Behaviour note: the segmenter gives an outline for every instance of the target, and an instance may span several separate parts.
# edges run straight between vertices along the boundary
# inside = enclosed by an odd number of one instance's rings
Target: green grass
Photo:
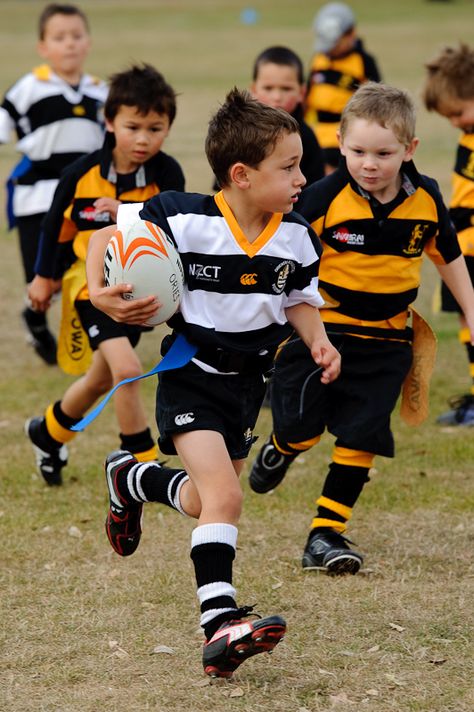
[[[430,312],[436,278],[429,264],[418,304],[437,331],[439,351],[432,389],[430,418],[421,428],[407,428],[395,412],[393,422],[398,451],[394,460],[377,458],[372,478],[354,512],[350,533],[366,556],[367,574],[338,580],[302,572],[299,560],[333,445],[330,437],[297,461],[275,493],[260,497],[250,492],[247,483],[235,573],[240,602],[257,603],[261,613],[282,612],[290,623],[287,637],[272,656],[259,656],[242,667],[232,683],[210,685],[201,673],[197,602],[188,544],[193,523],[159,506],[146,508],[143,541],[134,557],[122,561],[110,550],[103,527],[107,504],[102,469],[103,456],[118,444],[112,405],[73,443],[63,488],[48,490],[35,473],[32,454],[22,430],[25,418],[41,413],[49,400],[60,397],[71,379],[42,364],[25,345],[19,317],[23,289],[16,236],[0,230],[2,265],[0,273],[0,367],[0,447],[3,454],[0,487],[0,709],[10,712],[113,712],[127,708],[136,712],[227,712],[313,712],[332,709],[378,712],[468,712],[474,708],[473,589],[473,510],[474,439],[471,431],[436,427],[434,417],[446,407],[446,398],[470,387],[465,355],[457,342],[455,318]],[[261,22],[247,28],[238,21],[245,2],[104,0],[80,3],[91,17],[93,48],[87,68],[103,77],[138,59],[154,63],[179,92],[178,117],[165,148],[182,162],[190,190],[208,191],[212,181],[202,150],[208,119],[229,88],[248,85],[253,59],[266,45],[284,43],[296,49],[307,64],[312,45],[311,22],[317,6],[304,0],[254,1]],[[421,0],[376,3],[353,1],[368,48],[377,56],[386,79],[419,94],[424,62],[444,44],[472,38],[472,0],[444,2]],[[0,87],[4,89],[37,62],[34,47],[35,20],[43,3],[23,0],[1,2]],[[437,178],[447,197],[457,138],[456,132],[443,120],[419,107],[418,134],[421,140],[417,161],[421,170]],[[158,358],[158,337],[149,333],[138,347],[146,368]],[[4,177],[16,156],[12,145],[0,151],[0,175]],[[151,420],[154,413],[154,383],[151,378],[142,388]],[[256,430],[263,439],[270,427],[270,414],[263,410]],[[159,644],[172,648],[175,654],[152,653]]]

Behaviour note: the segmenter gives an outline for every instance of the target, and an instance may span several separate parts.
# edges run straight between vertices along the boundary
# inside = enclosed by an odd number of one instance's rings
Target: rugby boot
[[[136,502],[128,502],[122,496],[117,485],[117,481],[126,477],[131,466],[139,462],[129,451],[117,450],[108,455],[105,462],[106,481],[109,493],[109,508],[105,525],[107,536],[112,547],[117,554],[124,557],[133,554],[139,545],[142,530],[141,524],[143,504]]]
[[[359,570],[363,562],[363,558],[361,554],[351,549],[348,544],[352,542],[331,528],[321,528],[312,529],[310,534],[303,554],[302,565],[304,569],[320,570],[332,575],[356,574]]]
[[[436,422],[441,425],[464,426],[474,426],[474,395],[468,394],[451,398],[448,402],[451,408],[450,410],[442,414],[437,418]]]
[[[27,339],[41,359],[49,365],[57,365],[57,343],[55,338],[49,329],[43,314],[34,311],[26,306],[21,315],[28,334]]]
[[[50,486],[58,486],[62,484],[62,468],[67,465],[68,459],[68,450],[66,444],[57,443],[57,446],[52,446],[46,441],[43,433],[44,423],[44,417],[38,417],[27,420],[25,424],[25,432],[33,447],[38,471],[45,481]]]
[[[248,616],[254,607],[246,606],[235,611],[235,619],[224,621],[211,638],[205,642],[203,649],[203,662],[204,672],[212,677],[230,678],[235,670],[247,659],[259,653],[272,652],[274,648],[282,639],[286,631],[286,623],[283,618],[277,615],[252,621],[242,621],[242,618]]]
[[[252,490],[257,493],[266,493],[278,486],[285,476],[288,469],[291,464],[297,455],[287,455],[280,452],[275,446],[271,437],[269,437],[258,454],[252,466],[249,476],[249,483]]]

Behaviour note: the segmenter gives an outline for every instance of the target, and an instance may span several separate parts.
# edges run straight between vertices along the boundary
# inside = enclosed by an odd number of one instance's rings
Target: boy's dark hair
[[[136,107],[139,114],[146,115],[151,111],[168,116],[171,125],[176,115],[176,95],[173,89],[165,80],[162,74],[149,64],[144,63],[140,65],[134,65],[129,69],[112,75],[109,80],[110,84],[109,94],[104,107],[104,113],[107,120],[113,121],[122,105]]]
[[[65,4],[51,3],[44,8],[39,17],[38,24],[38,35],[40,40],[44,39],[47,23],[52,17],[59,14],[64,15],[81,17],[88,33],[89,31],[89,23],[86,14],[77,6],[70,4]]]
[[[218,183],[222,187],[229,185],[229,170],[232,165],[239,162],[255,168],[268,156],[284,133],[299,133],[299,126],[296,120],[284,110],[273,108],[252,98],[248,91],[235,88],[227,94],[225,102],[210,120],[205,145],[206,155]]]
[[[425,66],[428,72],[422,92],[422,98],[427,109],[437,111],[442,103],[447,100],[474,100],[474,49],[462,43],[457,48],[446,46],[429,62]]]
[[[351,120],[355,118],[364,119],[369,122],[377,123],[382,127],[391,129],[398,141],[404,145],[409,145],[415,136],[416,116],[414,104],[409,94],[405,91],[389,85],[371,81],[362,84],[352,96],[346,105],[342,113],[340,127],[340,135],[344,138]]]
[[[298,81],[300,85],[304,85],[304,73],[303,64],[299,56],[289,48],[282,46],[272,46],[261,52],[255,60],[253,68],[253,80],[255,81],[258,77],[258,73],[262,65],[271,63],[283,66],[288,66],[293,67],[296,71]]]

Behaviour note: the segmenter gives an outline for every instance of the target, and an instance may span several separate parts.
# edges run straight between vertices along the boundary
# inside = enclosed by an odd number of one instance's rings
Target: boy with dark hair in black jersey
[[[339,372],[340,356],[327,338],[318,311],[321,301],[317,289],[319,243],[308,224],[292,211],[305,183],[300,167],[302,148],[297,122],[287,112],[267,106],[234,89],[211,120],[206,141],[206,155],[222,190],[215,196],[167,192],[150,200],[144,208],[123,205],[118,214],[119,228],[139,217],[157,224],[175,241],[183,263],[186,283],[178,314],[169,321],[175,335],[184,335],[197,350],[191,362],[181,368],[160,373],[157,395],[157,418],[161,450],[166,454],[178,453],[186,472],[151,463],[142,465],[128,452],[111,453],[105,462],[110,505],[106,528],[113,549],[122,556],[134,553],[141,536],[140,519],[144,502],[162,502],[199,520],[192,534],[191,555],[194,565],[204,634],[203,665],[208,676],[230,677],[239,664],[252,655],[273,649],[285,633],[286,623],[280,615],[244,622],[251,608],[237,606],[232,574],[243,497],[239,477],[253,440],[253,431],[264,394],[263,373],[269,368],[278,345],[295,328],[306,343],[325,383],[334,379]],[[142,324],[158,307],[153,297],[126,303],[120,296],[132,286],[103,287],[103,258],[112,229],[107,227],[92,238],[87,264],[89,288],[94,303],[118,320]],[[169,348],[169,336],[163,343],[162,350]]]
[[[281,350],[275,364],[272,394],[273,432],[257,456],[249,477],[251,489],[262,494],[279,485],[295,458],[318,442],[326,428],[336,439],[331,462],[301,562],[305,569],[320,569],[332,574],[357,573],[364,558],[351,548],[343,535],[376,454],[392,458],[395,452],[389,420],[411,366],[413,343],[424,327],[419,315],[413,314],[413,329],[407,325],[418,290],[423,253],[428,254],[464,312],[472,343],[474,336],[474,293],[455,232],[435,181],[418,173],[412,161],[418,140],[415,136],[415,111],[409,95],[398,89],[374,82],[364,84],[352,97],[343,112],[339,137],[343,162],[337,171],[305,190],[297,209],[317,232],[323,244],[320,271],[320,291],[327,302],[321,313],[329,336],[342,353],[341,376],[331,384],[321,384],[307,348],[299,338],[291,339]]]
[[[288,111],[298,121],[303,147],[303,155],[300,167],[308,186],[325,175],[323,154],[316,137],[313,131],[303,118],[303,104],[306,92],[306,86],[302,61],[294,51],[284,46],[272,46],[261,52],[257,57],[254,63],[252,77],[251,92],[254,97],[265,104]]]
[[[43,233],[36,265],[36,275],[29,288],[29,297],[37,313],[44,313],[49,305],[55,282],[67,266],[62,279],[62,315],[58,354],[58,362],[65,372],[81,377],[68,387],[61,399],[48,405],[43,416],[28,420],[26,431],[32,444],[40,474],[48,485],[60,485],[68,456],[67,445],[76,434],[72,428],[103,393],[124,378],[129,378],[141,373],[140,361],[134,349],[140,338],[142,328],[118,323],[94,307],[87,292],[85,263],[88,241],[94,230],[115,223],[118,206],[123,202],[142,202],[165,190],[184,190],[184,176],[178,161],[161,150],[176,115],[176,93],[156,69],[147,64],[134,66],[111,77],[109,95],[105,106],[106,136],[101,149],[76,161],[64,173],[56,190],[52,205],[43,223]],[[132,452],[141,462],[157,458],[157,446],[151,434],[139,391],[139,383],[133,381],[117,391],[114,400],[119,428],[120,446]]]

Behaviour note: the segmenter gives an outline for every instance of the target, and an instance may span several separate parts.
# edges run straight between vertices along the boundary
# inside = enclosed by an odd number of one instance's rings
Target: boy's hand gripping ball
[[[160,227],[148,221],[138,220],[123,234],[118,228],[109,241],[104,258],[104,275],[106,287],[129,282],[133,287],[132,291],[123,294],[124,299],[137,299],[152,295],[156,297],[161,305],[156,314],[147,321],[145,325],[154,326],[166,322],[178,309],[183,290],[184,280],[184,272],[181,260],[172,240]]]

